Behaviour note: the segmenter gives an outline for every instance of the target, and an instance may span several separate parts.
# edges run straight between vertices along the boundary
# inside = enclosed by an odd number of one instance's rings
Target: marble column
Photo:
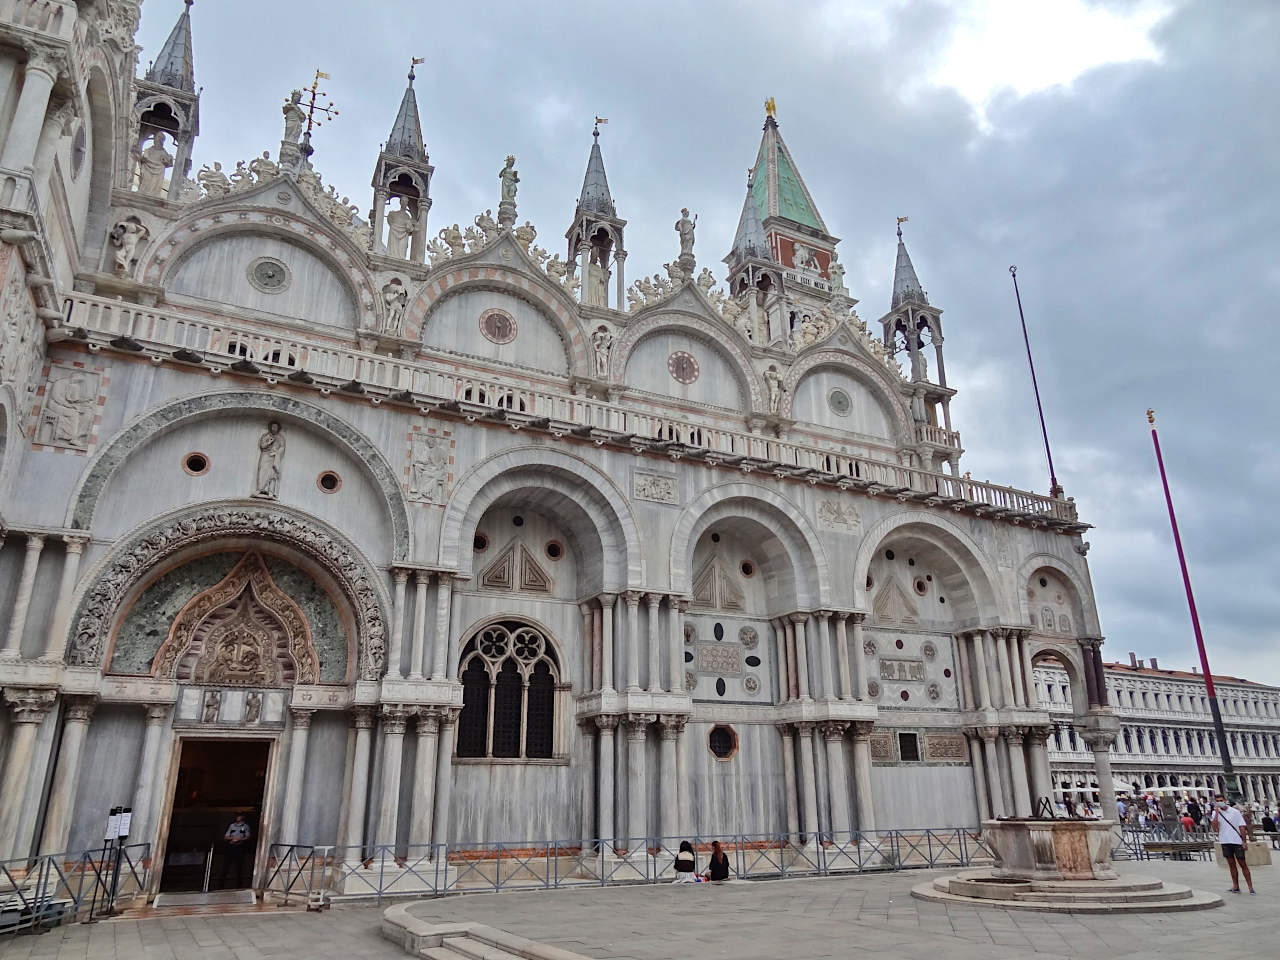
[[[577,682],[578,693],[587,693],[596,689],[594,682],[594,671],[595,649],[593,625],[594,620],[592,606],[589,602],[583,602],[578,604],[581,619],[579,648],[581,652],[579,678]]]
[[[420,681],[425,678],[425,667],[427,644],[427,596],[431,579],[430,571],[414,571],[414,612],[410,656],[410,679]],[[433,657],[432,671],[434,675],[435,666]]]
[[[659,628],[660,622],[659,608],[662,601],[662,594],[651,594],[646,595],[648,620],[648,692],[653,693],[659,693],[663,692],[661,681],[660,632]]]
[[[452,763],[456,738],[458,713],[456,709],[447,708],[441,710],[440,717],[439,745],[437,751],[436,790],[436,799],[432,837],[437,848],[450,842],[449,834],[453,780]]]
[[[799,678],[795,642],[795,634],[794,625],[787,616],[782,618],[787,651],[786,666],[787,664],[788,686],[787,700],[795,700],[799,698]]]
[[[639,606],[641,594],[634,591],[628,591],[625,595],[627,610],[627,618],[625,642],[626,646],[626,691],[638,693],[641,689],[639,682]]]
[[[802,801],[804,821],[803,827],[807,845],[816,842],[819,827],[818,822],[818,809],[816,787],[816,760],[813,736],[815,724],[809,722],[796,724],[801,737],[800,777],[802,788]]]
[[[627,740],[628,820],[628,851],[634,854],[645,846],[644,841],[648,836],[648,818],[647,801],[648,797],[646,752],[648,725],[656,718],[647,714],[631,714],[626,717]],[[633,846],[631,840],[641,840],[639,848]]]
[[[0,861],[27,855],[27,843],[19,835],[19,826],[25,812],[25,804],[38,730],[56,700],[56,690],[5,687],[2,698],[8,702],[12,714],[7,755],[0,784]]]
[[[82,753],[90,721],[97,701],[90,697],[67,697],[65,702],[61,740],[53,782],[50,791],[41,844],[41,852],[47,854],[66,852],[82,762]]]
[[[352,720],[356,733],[352,761],[351,787],[345,840],[350,849],[346,858],[353,861],[362,859],[365,840],[365,827],[370,769],[370,759],[374,718],[369,708],[360,707],[353,712]]]
[[[855,695],[858,700],[865,700],[868,696],[868,673],[869,669],[864,646],[863,631],[863,625],[866,615],[862,612],[855,612],[849,615],[853,630],[851,638],[853,651],[853,662],[855,669]]]
[[[393,856],[397,839],[400,789],[403,760],[403,741],[410,711],[401,705],[384,704],[381,711],[382,755],[382,777],[376,843],[385,848],[381,853],[382,857]]]
[[[432,640],[433,648],[433,661],[431,679],[436,681],[448,679],[455,665],[447,665],[450,643],[451,626],[450,621],[452,584],[450,575],[445,573],[437,573],[437,600],[435,629]],[[419,588],[425,590],[425,585],[420,582]]]
[[[669,667],[669,678],[668,691],[674,694],[685,694],[684,672],[682,613],[685,602],[672,595],[668,600],[668,621],[667,636]]]
[[[1009,709],[1016,705],[1011,675],[1011,666],[1009,661],[1008,650],[1005,640],[1005,634],[1003,630],[989,631],[992,643],[996,649],[996,661],[999,677],[1002,700],[1001,709]]]
[[[876,827],[873,790],[871,774],[872,764],[870,741],[873,725],[870,721],[854,722],[854,775],[858,822],[858,830],[865,832],[875,831]]]
[[[1114,738],[1109,732],[1089,732],[1082,737],[1093,753],[1094,766],[1098,784],[1103,817],[1114,819],[1117,814],[1117,809],[1113,775],[1111,768],[1109,751]]]
[[[984,635],[982,631],[974,631],[970,636],[972,643],[974,655],[974,670],[977,675],[978,683],[979,710],[989,710],[993,708],[991,693],[984,648]]]
[[[1092,663],[1092,652],[1089,640],[1080,640],[1078,645],[1081,655],[1083,677],[1085,684],[1088,706],[1092,707],[1098,703],[1096,677]]]
[[[849,812],[849,788],[844,753],[844,736],[848,725],[842,721],[828,721],[821,726],[826,747],[830,801],[831,832],[837,836],[848,832],[851,828]]]
[[[1047,750],[1048,729],[1043,727],[1031,727],[1028,731],[1027,738],[1029,742],[1029,756],[1032,776],[1033,798],[1033,810],[1042,797],[1048,797],[1052,803],[1052,785]]]
[[[799,683],[799,699],[811,701],[805,625],[809,618],[809,613],[796,613],[789,616],[794,625],[796,658]]]
[[[0,651],[0,659],[20,659],[22,638],[24,634],[40,556],[45,542],[45,537],[41,535],[28,534],[25,555],[17,589],[12,600],[10,625],[4,647]]]
[[[612,843],[616,839],[615,822],[615,758],[614,735],[620,717],[613,715],[601,715],[594,718],[599,731],[598,824],[598,833],[603,847]]]
[[[659,716],[661,736],[660,782],[661,812],[660,836],[669,838],[668,845],[677,846],[681,834],[679,822],[679,800],[678,791],[686,785],[679,775],[676,762],[676,746],[685,724],[685,717],[676,715]]]
[[[416,718],[416,730],[417,736],[412,805],[412,816],[408,843],[412,846],[422,847],[430,844],[435,802],[435,788],[440,718],[439,712],[433,708],[420,708]]]
[[[348,723],[347,736],[342,755],[344,759],[343,767],[344,771],[336,841],[338,848],[344,847],[348,844],[347,829],[350,812],[353,773],[352,764],[356,735],[356,731],[353,723]]]
[[[394,583],[392,629],[388,644],[386,677],[394,679],[403,677],[402,662],[402,653],[405,617],[405,595],[409,571],[402,568],[397,568],[392,570]],[[416,650],[416,629],[414,646]]]
[[[831,622],[832,612],[827,610],[821,610],[814,613],[817,622],[814,632],[815,641],[818,645],[820,654],[819,659],[820,669],[822,673],[821,682],[821,699],[829,701],[834,699],[835,674],[833,669],[832,658]]]
[[[835,617],[837,668],[839,673],[840,687],[840,698],[847,700],[853,699],[856,695],[852,683],[846,626],[848,613],[838,612]]]
[[[794,732],[789,724],[776,724],[782,740],[782,750],[785,802],[784,806],[785,826],[789,843],[798,842],[799,830],[798,798],[795,765],[795,745]]]
[[[137,779],[132,802],[133,814],[131,832],[138,842],[154,842],[156,838],[156,824],[153,813],[157,798],[156,774],[164,729],[169,717],[170,707],[165,704],[148,704],[145,708],[145,729]]]
[[[972,689],[972,674],[970,670],[968,653],[966,647],[966,636],[962,634],[955,634],[953,638],[956,644],[958,675],[956,679],[960,695],[960,708],[965,711],[974,710],[974,705]]]
[[[1029,816],[1034,814],[1028,780],[1026,754],[1024,748],[1024,729],[1017,727],[1006,729],[1004,734],[1009,754],[1013,788],[1014,808],[1012,812],[1013,816]]]
[[[598,602],[588,601],[591,614],[591,626],[592,668],[590,690],[599,691],[603,689],[602,650],[602,628],[603,614]]]
[[[677,833],[682,837],[691,837],[695,831],[692,782],[688,767],[690,747],[685,731],[688,717],[682,716],[679,720],[679,727],[675,743],[678,809]]]
[[[596,727],[592,719],[579,723],[580,828],[580,847],[583,855],[593,849],[595,818],[595,751]]]
[[[1023,678],[1026,704],[1029,709],[1038,710],[1040,705],[1035,689],[1033,667],[1027,633],[1020,630],[1017,635],[1017,643],[1023,671]]]
[[[58,72],[58,65],[53,54],[37,46],[28,50],[28,60],[24,68],[23,84],[0,159],[0,167],[19,171],[32,166],[50,97]]]
[[[788,664],[786,630],[782,622],[774,619],[771,623],[774,631],[778,684],[778,703],[788,702],[790,698],[790,681],[788,669]]]
[[[1026,694],[1024,688],[1024,672],[1022,668],[1017,632],[1013,630],[1006,630],[1001,641],[1007,649],[1007,654],[1010,664],[1010,670],[1013,687],[1014,704],[1019,707],[1026,707],[1027,703]]]
[[[984,820],[992,816],[988,789],[984,771],[983,753],[980,734],[975,730],[965,731],[969,746],[971,767],[974,779],[979,825]]]
[[[601,659],[602,681],[601,690],[610,693],[615,692],[614,657],[614,628],[616,616],[616,595],[601,594],[599,599],[601,606],[602,627],[601,636]]]
[[[59,661],[63,659],[67,643],[67,628],[70,620],[72,595],[78,578],[78,573],[86,538],[69,536],[65,540],[64,560],[53,615],[50,620],[44,655],[45,660]]]
[[[984,761],[990,803],[993,817],[998,818],[1006,815],[1002,785],[1001,786],[999,761],[996,749],[996,740],[999,734],[999,727],[984,727],[979,730],[983,743]]]
[[[292,727],[289,750],[284,804],[280,828],[277,835],[280,843],[295,844],[302,842],[299,832],[305,774],[307,746],[313,711],[294,709],[291,713]]]

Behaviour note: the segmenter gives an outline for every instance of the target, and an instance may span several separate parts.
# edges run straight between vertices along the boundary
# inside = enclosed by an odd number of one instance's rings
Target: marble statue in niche
[[[139,174],[138,192],[151,196],[160,197],[164,196],[164,181],[167,170],[173,166],[174,158],[164,147],[165,140],[163,132],[157,132],[150,139],[150,146],[138,152]]]
[[[286,445],[281,425],[278,421],[270,421],[266,431],[259,437],[258,444],[259,454],[255,476],[253,497],[274,500],[278,498],[282,463]]]
[[[606,327],[600,326],[591,336],[596,375],[600,379],[607,379],[608,375],[610,354],[614,339]]]
[[[51,445],[83,449],[88,446],[97,407],[99,375],[81,370],[66,372],[56,380],[51,377],[41,409],[35,442]]]
[[[407,259],[409,239],[414,229],[416,221],[409,209],[407,198],[400,196],[399,201],[399,207],[387,214],[388,233],[386,247],[386,256],[402,260]]]
[[[389,336],[401,337],[403,333],[403,324],[407,301],[407,290],[401,280],[393,277],[389,282],[382,287],[382,292],[385,310],[383,332]]]
[[[246,695],[245,702],[244,722],[247,724],[255,724],[260,720],[262,703],[262,693],[253,690]]]
[[[420,434],[414,437],[409,489],[411,497],[429,503],[442,504],[446,502],[446,492],[449,470],[449,451],[447,441],[440,437]]]
[[[217,722],[221,705],[221,692],[217,690],[210,690],[205,693],[203,705],[202,723],[212,723]]]
[[[142,224],[136,216],[131,216],[115,224],[109,235],[109,241],[112,248],[113,272],[119,277],[131,277],[136,266],[141,249],[149,234],[148,228]]]
[[[284,117],[285,125],[282,139],[287,142],[296,144],[299,140],[306,115],[299,105],[302,97],[301,91],[295,90],[291,92],[289,100],[283,105],[282,110]]]
[[[780,412],[783,389],[782,376],[772,364],[763,374],[768,392],[769,404],[769,412],[775,414]]]

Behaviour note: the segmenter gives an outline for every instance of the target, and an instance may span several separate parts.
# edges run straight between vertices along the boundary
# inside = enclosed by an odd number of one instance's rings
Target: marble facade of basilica
[[[991,814],[1026,813],[1049,789],[1050,714],[1037,697],[1032,667],[1051,661],[1070,678],[1077,729],[1104,773],[1116,727],[1101,679],[1100,633],[1074,501],[971,480],[951,418],[940,314],[922,288],[899,234],[892,303],[877,324],[860,320],[835,245],[770,110],[725,271],[700,265],[697,217],[681,212],[664,272],[626,274],[625,223],[612,201],[597,133],[561,253],[549,254],[519,210],[517,161],[495,162],[495,205],[466,224],[427,229],[432,174],[411,79],[375,167],[371,216],[322,182],[298,93],[283,103],[283,142],[246,164],[192,164],[199,110],[188,9],[144,78],[136,78],[138,3],[0,0],[0,523],[0,685],[0,858],[93,847],[107,807],[133,806],[134,834],[163,858],[178,803],[197,796],[183,751],[213,741],[261,746],[260,842],[397,845],[738,833],[768,835],[970,825]]]

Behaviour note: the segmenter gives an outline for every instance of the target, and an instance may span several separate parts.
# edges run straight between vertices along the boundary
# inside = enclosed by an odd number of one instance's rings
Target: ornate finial
[[[608,119],[597,116],[595,118],[595,125],[593,128],[593,137],[598,138],[599,134],[599,125],[609,123]]]
[[[418,65],[425,63],[425,58],[421,58],[411,57],[411,66],[408,75],[408,80],[411,87],[415,77],[415,72],[414,68]]]
[[[776,103],[774,97],[769,97],[765,102],[764,106],[768,117],[776,119]]]
[[[897,235],[900,240],[902,238],[902,234],[901,225],[909,220],[909,217],[897,217]]]
[[[1148,423],[1154,426],[1154,410],[1149,408],[1146,412]]]
[[[329,101],[326,106],[318,102],[318,97],[327,97],[327,93],[318,89],[318,85],[321,79],[330,79],[330,75],[317,69],[311,86],[307,89],[306,93],[309,99],[305,104],[307,123],[305,132],[309,141],[309,135],[313,128],[321,126],[322,122],[316,115],[322,116],[329,121],[339,115],[339,111],[335,108],[334,101]]]
[[[1010,265],[1009,270],[1010,274],[1016,279],[1016,275],[1017,269],[1016,265]]]

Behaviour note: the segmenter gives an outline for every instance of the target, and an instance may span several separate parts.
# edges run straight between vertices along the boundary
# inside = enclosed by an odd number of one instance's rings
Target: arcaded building
[[[1081,520],[1073,500],[970,479],[946,377],[941,308],[924,291],[899,233],[891,303],[857,304],[827,225],[769,106],[730,249],[706,250],[708,226],[673,198],[670,263],[629,262],[626,211],[613,203],[598,130],[564,166],[585,172],[577,205],[540,230],[521,216],[517,157],[494,157],[493,202],[463,225],[432,222],[432,172],[411,76],[401,104],[386,104],[387,143],[367,145],[372,190],[323,183],[324,144],[311,142],[308,90],[245,107],[282,114],[283,139],[252,158],[203,159],[189,8],[143,76],[137,76],[137,1],[16,2],[0,25],[0,515],[1,857],[94,847],[110,806],[133,808],[132,841],[152,843],[158,884],[177,883],[238,810],[248,812],[260,864],[270,842],[387,846],[743,834],[812,838],[822,832],[972,825],[991,815],[1031,812],[1034,798],[1049,795],[1049,713],[1036,695],[1035,665],[1058,663],[1073,690],[1074,723],[1103,774],[1114,735]],[[961,309],[949,335],[973,336]],[[820,131],[797,131],[816,152]]]

